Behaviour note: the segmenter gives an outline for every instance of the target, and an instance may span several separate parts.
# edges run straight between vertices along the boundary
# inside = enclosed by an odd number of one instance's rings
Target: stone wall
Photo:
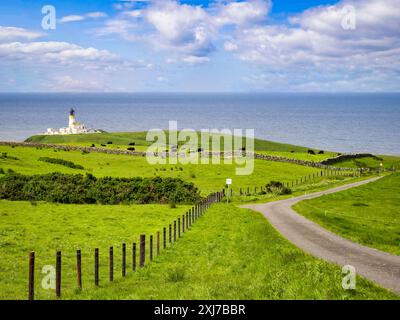
[[[351,168],[334,167],[332,164],[345,160],[353,158],[359,158],[369,156],[377,158],[370,154],[347,154],[325,160],[321,162],[316,162],[282,157],[255,153],[247,153],[239,151],[237,152],[230,152],[226,153],[220,152],[202,152],[201,155],[206,156],[220,155],[222,157],[231,157],[249,155],[247,156],[252,156],[256,159],[279,162],[290,163],[305,166],[331,170],[355,170]],[[111,154],[138,156],[146,156],[146,152],[140,151],[133,151],[117,149],[101,148],[95,147],[73,146],[54,144],[33,143],[27,142],[0,142],[0,145],[13,146],[44,148],[48,148],[67,151],[97,152]],[[166,153],[160,156],[167,157],[169,153]]]

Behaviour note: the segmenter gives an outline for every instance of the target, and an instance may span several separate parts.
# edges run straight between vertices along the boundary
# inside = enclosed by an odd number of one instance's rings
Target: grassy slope
[[[74,272],[75,259],[74,255],[77,249],[82,249],[83,269],[83,280],[87,283],[93,271],[93,250],[96,246],[100,249],[101,265],[105,265],[109,246],[114,246],[116,275],[120,275],[120,260],[121,243],[126,242],[130,251],[132,241],[137,241],[141,233],[154,233],[166,226],[178,217],[185,213],[188,207],[182,206],[171,210],[168,206],[156,205],[107,206],[97,205],[63,205],[44,203],[33,205],[28,202],[11,202],[0,199],[0,299],[26,299],[28,251],[36,251],[36,288],[38,298],[52,298],[55,294],[41,288],[39,279],[42,279],[41,268],[48,264],[55,265],[55,250],[62,250],[63,256],[63,282],[66,288],[70,288],[70,293],[74,292],[75,286]]]
[[[195,224],[190,232],[160,255],[152,264],[135,273],[130,271],[126,279],[117,278],[117,283],[109,284],[105,278],[107,270],[102,270],[102,287],[94,290],[85,290],[81,293],[68,295],[64,298],[97,299],[270,299],[392,299],[398,297],[360,278],[357,281],[357,291],[344,291],[341,286],[341,268],[313,258],[296,248],[280,236],[260,214],[249,210],[240,209],[232,205],[219,204],[215,206]]]
[[[333,165],[339,167],[356,168],[367,168],[376,169],[380,168],[380,164],[383,163],[384,168],[388,169],[395,168],[400,168],[400,157],[392,156],[379,156],[380,159],[378,159],[370,157],[366,157],[355,159],[348,160],[339,162]]]
[[[298,204],[294,207],[298,212],[320,224],[326,228],[334,232],[359,243],[395,254],[400,255],[400,174],[396,173],[385,177],[378,181],[353,189],[315,199],[303,201]]]
[[[93,152],[85,155],[77,151],[55,151],[51,149],[39,149],[28,147],[14,147],[0,146],[0,153],[5,152],[10,156],[16,157],[20,160],[6,159],[0,159],[0,168],[13,170],[17,172],[26,174],[47,173],[57,171],[68,173],[82,173],[89,172],[97,176],[107,176],[130,177],[139,176],[152,177],[157,175],[164,176],[178,177],[196,184],[204,194],[224,188],[226,177],[233,177],[235,188],[243,187],[244,188],[264,185],[272,180],[288,181],[321,171],[317,169],[303,166],[284,163],[256,160],[253,174],[248,176],[235,176],[235,165],[226,164],[218,165],[193,164],[187,165],[149,165],[145,157],[121,155],[113,155]],[[60,165],[37,161],[41,157],[48,157],[64,159],[82,165],[86,170],[71,169]],[[160,170],[166,167],[166,171]]]
[[[135,146],[140,147],[137,149],[143,149],[139,146],[148,146],[152,143],[146,141],[146,132],[116,132],[112,133],[85,134],[75,135],[69,135],[53,136],[39,135],[30,137],[25,141],[30,142],[50,143],[59,144],[74,144],[90,146],[93,143],[97,145],[104,144],[112,140],[113,145],[108,145],[108,147],[113,147],[118,146],[123,147],[127,147],[130,142],[135,142]],[[309,148],[259,139],[254,139],[254,146],[256,151],[262,151],[285,152],[290,154],[292,150],[295,153],[307,153]],[[225,146],[224,145],[223,141],[221,141],[221,147]],[[245,145],[244,140],[243,138],[243,145]],[[168,140],[168,134],[167,136],[167,142]],[[179,144],[183,144],[181,141]],[[211,145],[211,137],[210,140]]]

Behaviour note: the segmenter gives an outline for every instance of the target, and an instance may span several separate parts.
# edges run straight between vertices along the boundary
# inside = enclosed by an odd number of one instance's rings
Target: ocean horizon
[[[169,120],[178,120],[178,129],[254,129],[257,138],[309,147],[324,150],[343,152],[369,152],[377,154],[400,155],[400,93],[394,93],[314,93],[135,93],[0,93],[0,141],[22,141],[32,135],[43,133],[49,128],[58,128],[67,126],[69,108],[73,107],[76,111],[77,119],[90,127],[112,132],[125,131],[146,131],[157,128],[167,129]]]

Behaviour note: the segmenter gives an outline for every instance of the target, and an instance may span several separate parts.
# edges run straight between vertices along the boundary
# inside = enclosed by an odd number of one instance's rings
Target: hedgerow
[[[97,178],[90,174],[83,175],[81,174],[74,175],[70,174],[54,173],[39,175],[23,175],[14,173],[8,174],[0,178],[0,199],[4,199],[18,201],[43,201],[60,203],[87,204],[129,204],[136,203],[141,204],[160,203],[165,204],[173,202],[176,203],[195,203],[201,199],[200,194],[197,188],[193,183],[189,183],[177,178],[162,178],[160,177],[148,178],[137,177],[133,178],[121,178],[107,177]]]

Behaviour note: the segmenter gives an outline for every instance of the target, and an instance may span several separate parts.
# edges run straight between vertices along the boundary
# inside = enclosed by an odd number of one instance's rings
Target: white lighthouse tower
[[[94,133],[98,132],[100,131],[87,129],[85,125],[81,123],[76,120],[75,111],[72,107],[69,113],[69,122],[68,127],[61,128],[58,130],[56,130],[52,128],[48,128],[46,133],[44,134],[53,135],[57,135],[62,134],[60,135],[71,134]]]
[[[76,123],[75,111],[72,107],[70,110],[69,117],[69,128],[72,129],[73,129]]]

